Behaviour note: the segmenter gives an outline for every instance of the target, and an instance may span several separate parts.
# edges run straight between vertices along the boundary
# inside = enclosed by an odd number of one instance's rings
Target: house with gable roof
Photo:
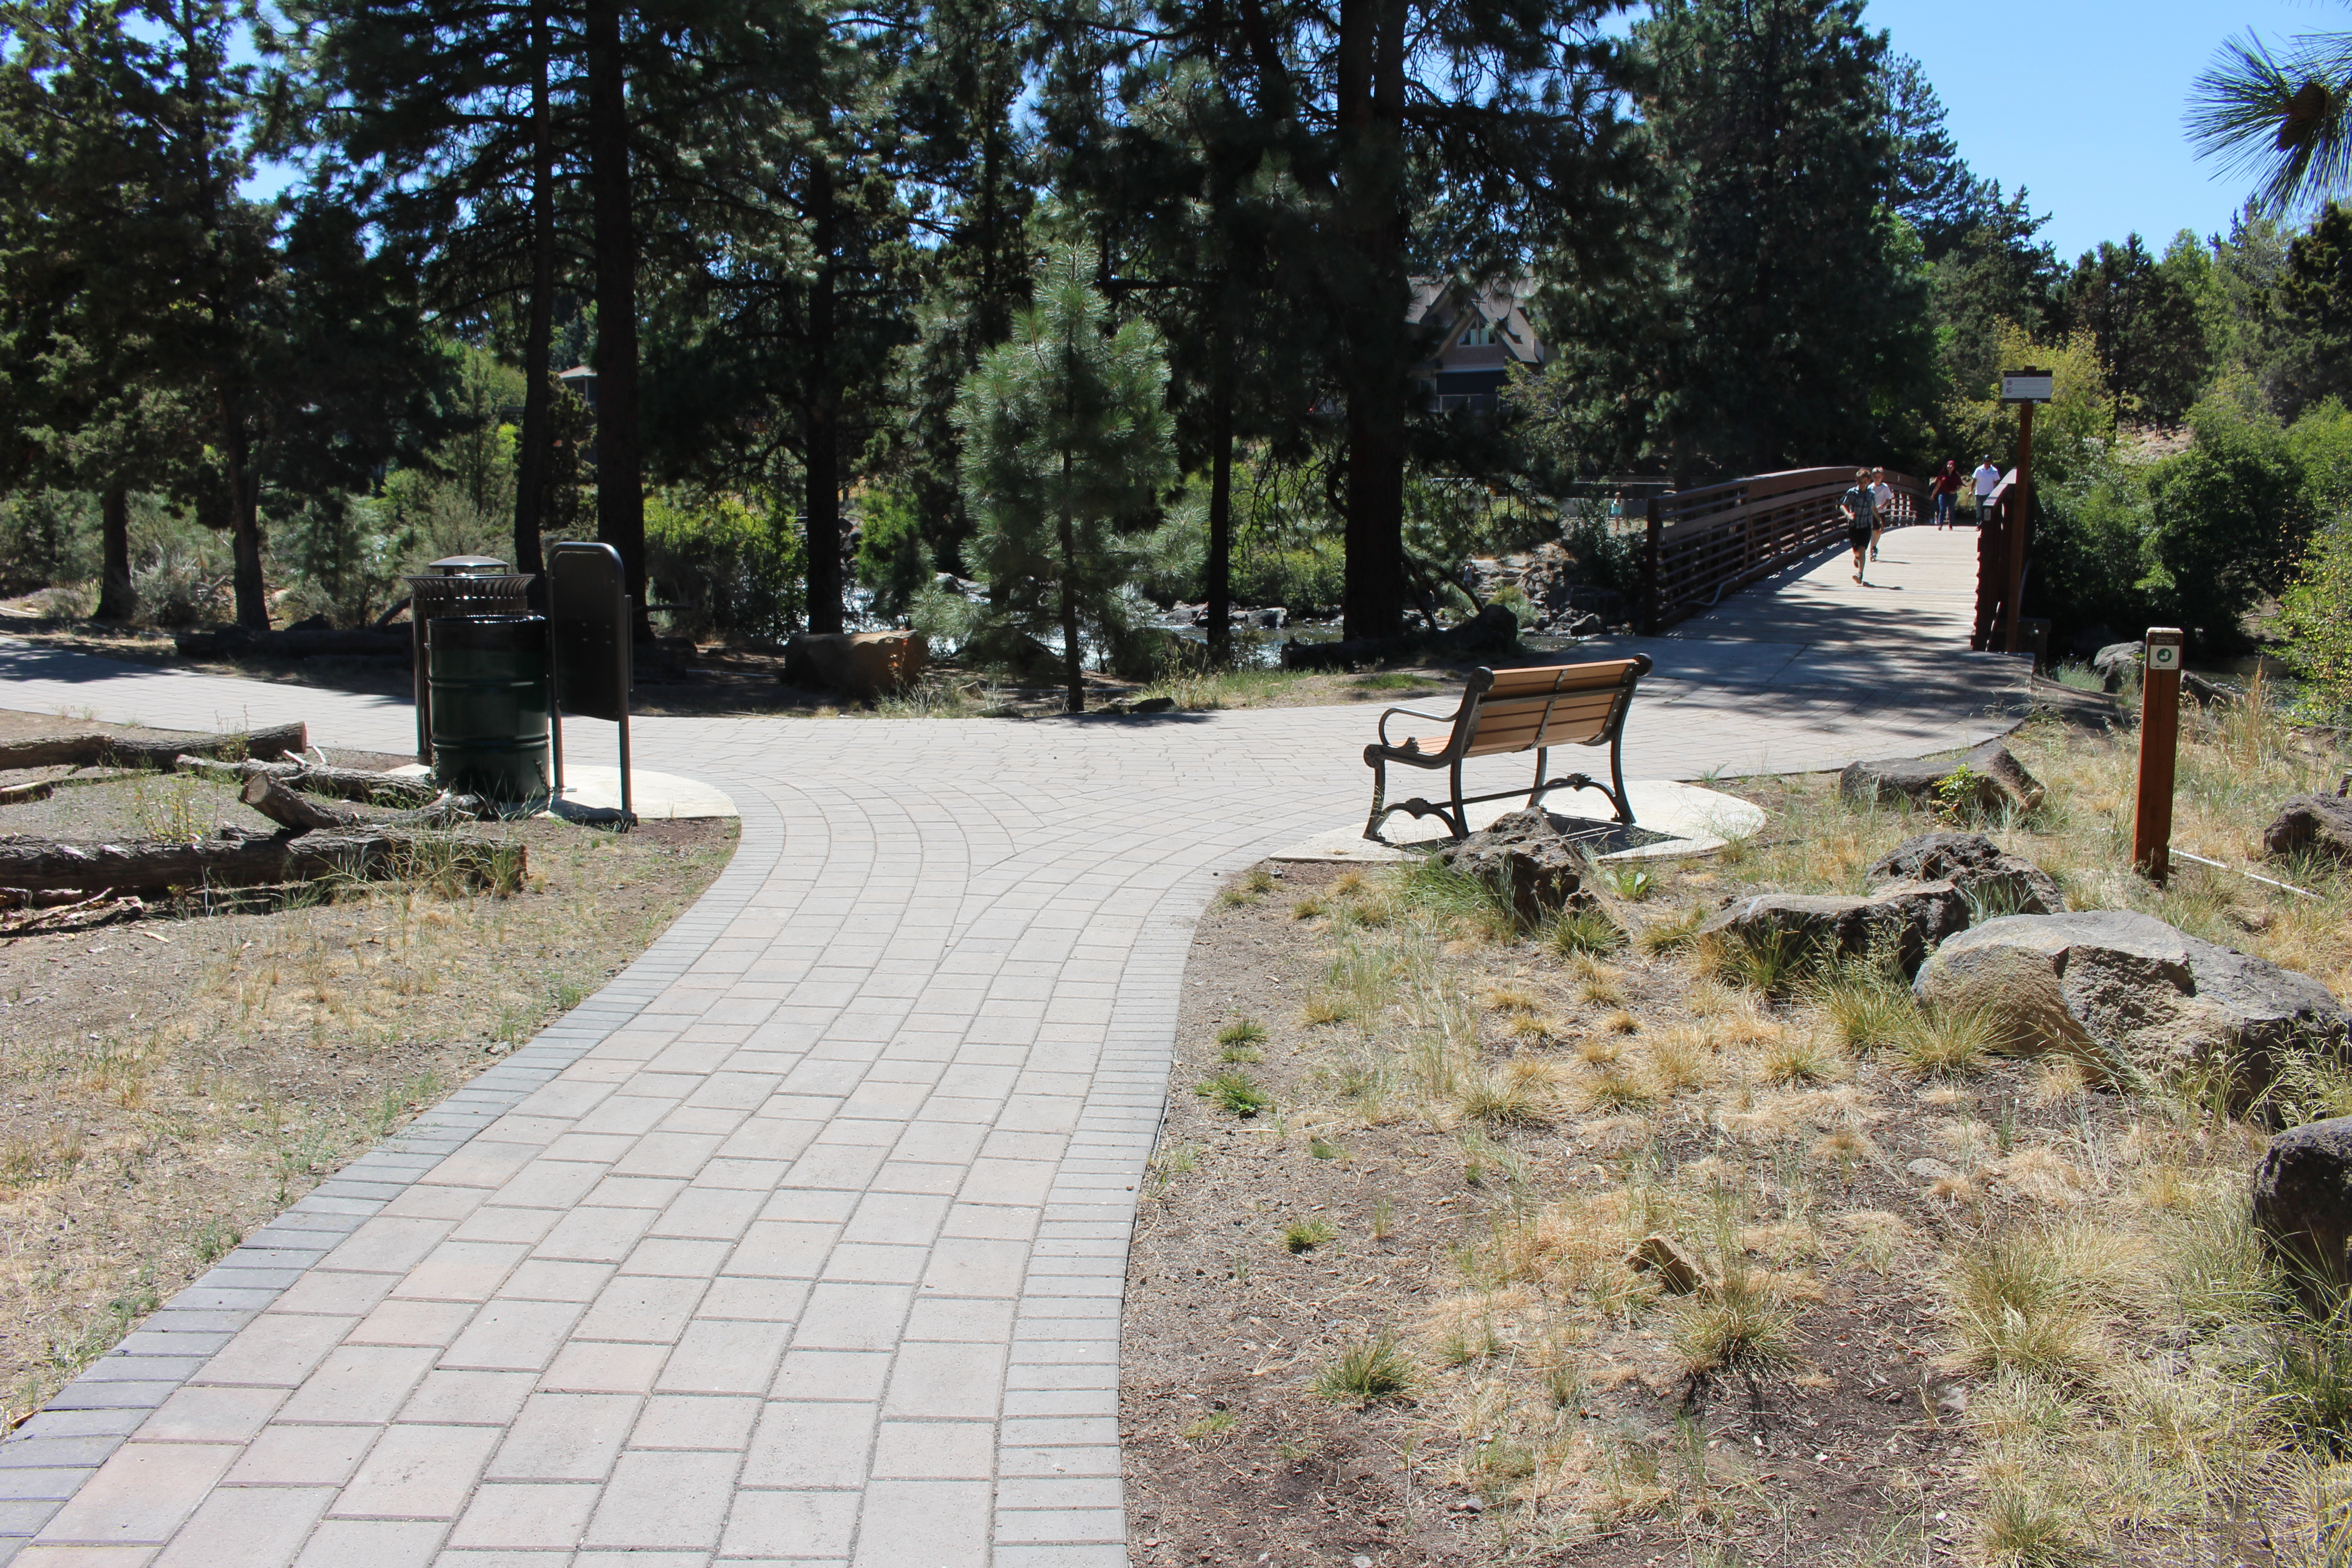
[[[1431,343],[1431,354],[1414,372],[1431,412],[1492,410],[1512,363],[1538,369],[1549,358],[1525,310],[1538,287],[1532,279],[1500,280],[1475,289],[1450,279],[1416,279],[1407,321]]]

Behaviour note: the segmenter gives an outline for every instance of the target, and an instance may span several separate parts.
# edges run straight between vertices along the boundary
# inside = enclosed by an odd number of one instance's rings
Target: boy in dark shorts
[[[1872,545],[1876,512],[1876,499],[1873,489],[1871,469],[1856,469],[1853,486],[1843,494],[1840,504],[1853,557],[1853,582],[1863,584],[1866,553]]]

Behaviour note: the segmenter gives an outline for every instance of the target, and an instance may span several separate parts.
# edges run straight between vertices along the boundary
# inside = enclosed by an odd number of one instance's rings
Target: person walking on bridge
[[[1894,491],[1886,480],[1885,468],[1878,468],[1872,470],[1873,521],[1870,545],[1870,559],[1878,560],[1878,546],[1880,535],[1893,523]]]
[[[1974,501],[1977,523],[1980,528],[1985,524],[1989,500],[2000,485],[2001,475],[1988,454],[1982,457],[1973,475]]]
[[[1957,467],[1957,459],[1948,458],[1934,481],[1934,519],[1939,530],[1948,531],[1953,525],[1957,497],[1962,481]]]
[[[1854,484],[1842,497],[1840,510],[1845,521],[1848,539],[1853,556],[1853,582],[1864,584],[1865,552],[1872,548],[1877,504],[1873,491],[1871,469],[1856,469]]]

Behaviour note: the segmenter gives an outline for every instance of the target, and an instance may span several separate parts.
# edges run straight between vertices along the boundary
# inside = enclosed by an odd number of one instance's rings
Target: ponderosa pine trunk
[[[1403,317],[1411,298],[1402,257],[1402,124],[1404,93],[1404,37],[1409,0],[1341,0],[1338,109],[1342,143],[1341,216],[1359,259],[1359,295],[1353,300],[1347,348],[1348,432],[1344,636],[1349,638],[1388,637],[1402,631],[1404,599],[1402,552],[1404,437]]]
[[[1231,466],[1234,426],[1229,339],[1221,338],[1212,395],[1211,426],[1211,476],[1206,574],[1207,649],[1211,668],[1222,669],[1231,665]]]
[[[229,510],[233,552],[233,581],[236,624],[249,630],[267,631],[270,626],[257,513],[257,483],[251,468],[249,446],[240,400],[226,384],[217,395],[223,437],[222,458]]]
[[[838,406],[831,354],[835,327],[835,250],[839,239],[830,167],[820,152],[813,156],[809,182],[816,268],[809,293],[808,327],[809,368],[803,411],[807,563],[807,624],[814,633],[839,633],[843,628],[842,533],[840,510]]]
[[[100,496],[102,561],[101,585],[96,617],[100,621],[117,623],[131,620],[137,608],[131,575],[128,540],[128,485],[119,478],[107,485]]]
[[[1058,539],[1062,559],[1059,589],[1059,607],[1065,644],[1064,660],[1068,690],[1066,710],[1073,714],[1085,711],[1082,655],[1079,642],[1076,590],[1077,566],[1074,524],[1066,508],[1059,521]],[[1073,467],[1071,454],[1066,447],[1062,460],[1064,494],[1068,494]]]
[[[589,100],[588,148],[593,216],[597,318],[596,456],[599,540],[613,546],[621,556],[632,605],[633,636],[640,641],[651,638],[646,605],[645,522],[638,422],[638,356],[635,285],[637,247],[635,234],[627,100],[620,8],[615,0],[590,0],[585,10]]]
[[[514,523],[515,570],[538,574],[545,571],[541,541],[551,441],[551,355],[555,266],[551,110],[548,88],[549,20],[545,3],[534,4],[530,19],[532,80],[531,130],[532,144],[530,216],[532,237],[531,290],[524,353],[526,384],[520,446],[517,455],[517,493]],[[532,603],[543,609],[548,602],[544,580],[532,584]]]

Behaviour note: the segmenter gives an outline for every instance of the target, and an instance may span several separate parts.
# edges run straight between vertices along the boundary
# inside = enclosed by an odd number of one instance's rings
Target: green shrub
[[[781,642],[801,626],[804,603],[805,550],[790,512],[752,510],[740,498],[672,488],[648,495],[646,509],[646,569],[654,602],[688,605],[692,608],[671,613],[670,626],[683,636],[717,635],[770,643]]]
[[[906,616],[916,595],[933,580],[931,552],[922,535],[913,493],[875,489],[863,498],[854,561],[856,580],[872,593],[872,611],[877,617],[895,621]]]
[[[2286,657],[2307,685],[2307,706],[2328,717],[2352,711],[2352,515],[2342,517],[2315,538],[2292,584],[2283,596],[2280,627],[2287,636]]]

